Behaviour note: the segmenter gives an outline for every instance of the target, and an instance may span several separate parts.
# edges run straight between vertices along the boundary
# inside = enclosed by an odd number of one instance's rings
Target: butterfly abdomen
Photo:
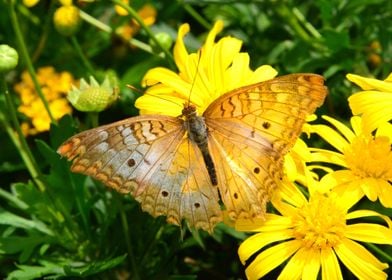
[[[197,145],[201,152],[211,181],[212,185],[216,186],[218,183],[215,166],[212,158],[208,148],[208,131],[203,117],[197,116],[196,110],[196,106],[188,105],[183,110],[183,116],[185,116],[185,124],[187,128],[189,139]]]

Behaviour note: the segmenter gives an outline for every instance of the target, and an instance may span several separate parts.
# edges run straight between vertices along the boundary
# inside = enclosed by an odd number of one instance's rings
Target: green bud
[[[90,85],[83,79],[81,79],[79,88],[73,86],[70,92],[68,93],[67,98],[72,105],[78,110],[84,112],[100,112],[104,110],[112,104],[118,97],[118,90],[117,86],[113,86],[107,76],[104,81],[100,86],[98,83],[91,75],[90,77]]]
[[[7,45],[3,44],[1,45],[0,46],[0,73],[7,72],[11,70],[12,70],[17,66],[18,62],[18,54],[16,50]]]
[[[170,49],[173,43],[173,40],[171,36],[167,33],[163,32],[158,32],[160,33],[155,34],[155,37],[160,44],[164,49]],[[161,50],[161,49],[157,47],[155,42],[154,41],[150,39],[149,42],[150,45],[155,52],[160,52]]]

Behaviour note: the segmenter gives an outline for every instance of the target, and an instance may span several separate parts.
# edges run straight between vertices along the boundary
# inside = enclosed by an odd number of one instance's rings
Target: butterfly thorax
[[[182,114],[185,118],[184,123],[187,130],[188,136],[191,141],[197,145],[201,152],[212,184],[217,186],[217,177],[213,160],[209,151],[208,144],[208,130],[205,121],[203,117],[197,115],[196,106],[188,104],[190,105],[184,105],[184,109],[182,110]]]

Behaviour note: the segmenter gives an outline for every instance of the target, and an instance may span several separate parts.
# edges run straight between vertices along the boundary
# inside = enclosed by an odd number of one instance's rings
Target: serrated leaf
[[[16,265],[19,269],[15,270],[8,275],[7,280],[23,280],[36,279],[40,278],[44,276],[51,275],[64,276],[64,273],[61,267],[56,264],[49,263],[45,263],[45,265],[43,266],[36,266],[20,265]]]
[[[0,209],[0,224],[13,226],[18,228],[22,228],[26,229],[33,230],[33,229],[41,232],[45,234],[53,236],[54,234],[43,222],[36,220],[30,220],[16,215],[1,208]]]
[[[0,253],[5,254],[16,254],[20,252],[19,261],[24,262],[29,258],[35,247],[41,244],[47,243],[51,243],[55,240],[52,237],[40,235],[35,236],[21,237],[20,236],[4,237],[0,237]]]
[[[69,276],[74,276],[85,277],[87,276],[96,274],[112,268],[122,263],[126,257],[126,255],[122,255],[114,258],[102,260],[100,261],[89,263],[85,265],[79,267],[71,266],[65,266],[64,269],[66,275]]]

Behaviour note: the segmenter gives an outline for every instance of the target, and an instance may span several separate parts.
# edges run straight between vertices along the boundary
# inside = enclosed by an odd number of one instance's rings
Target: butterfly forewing
[[[322,77],[314,74],[292,74],[234,90],[220,97],[211,104],[203,115],[209,130],[210,148],[215,159],[219,158],[222,165],[218,167],[219,187],[221,197],[231,217],[242,217],[246,218],[263,217],[265,210],[265,205],[273,191],[277,186],[282,175],[283,156],[294,144],[302,129],[306,116],[314,112],[317,107],[321,105],[327,93]]]

